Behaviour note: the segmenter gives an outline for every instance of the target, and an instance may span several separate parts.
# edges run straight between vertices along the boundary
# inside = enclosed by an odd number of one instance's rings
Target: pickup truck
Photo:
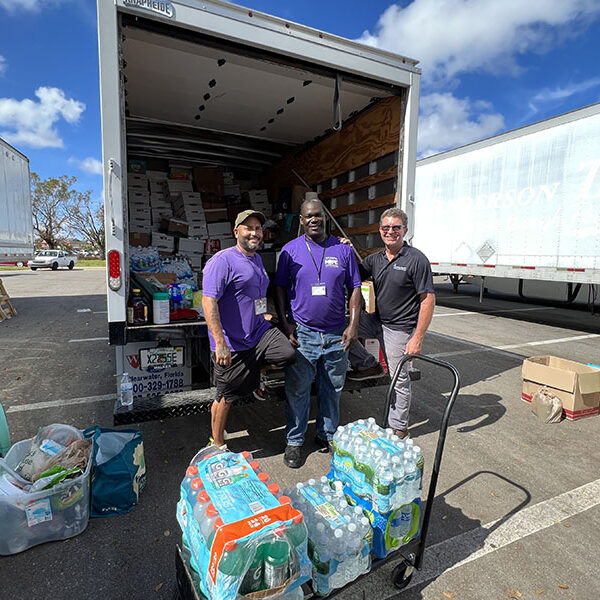
[[[49,268],[56,271],[59,267],[66,267],[71,270],[72,270],[77,262],[77,257],[69,252],[61,250],[42,250],[37,254],[33,260],[28,261],[28,265],[33,272],[39,268]]]

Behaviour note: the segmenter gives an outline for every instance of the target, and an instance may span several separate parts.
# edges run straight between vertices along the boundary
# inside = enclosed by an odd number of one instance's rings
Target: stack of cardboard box
[[[151,220],[149,200],[148,182],[148,178],[146,174],[129,174],[127,179],[129,218],[129,231],[133,233],[144,234],[149,234],[151,230]]]
[[[272,207],[269,201],[266,189],[253,189],[248,192],[250,202],[252,209],[256,210],[264,214],[269,219],[272,215]]]

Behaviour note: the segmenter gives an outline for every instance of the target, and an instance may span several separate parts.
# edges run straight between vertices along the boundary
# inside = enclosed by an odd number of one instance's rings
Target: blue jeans
[[[297,360],[295,364],[286,368],[285,377],[286,405],[286,436],[288,445],[299,446],[303,444],[309,418],[311,398],[311,387],[313,380],[316,380],[318,415],[316,421],[317,434],[320,438],[331,440],[339,423],[339,404],[348,366],[348,358],[341,342],[341,336],[345,328],[325,333],[318,332],[298,324],[296,334],[300,347],[296,349]]]

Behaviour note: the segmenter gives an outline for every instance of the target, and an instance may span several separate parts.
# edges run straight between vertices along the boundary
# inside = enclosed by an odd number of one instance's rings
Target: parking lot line
[[[558,338],[498,346],[487,346],[480,344],[463,340],[435,332],[428,332],[428,335],[439,337],[472,347],[473,349],[428,354],[428,356],[437,358],[472,354],[480,352],[494,352],[513,357],[517,356],[521,358],[523,357],[513,352],[507,352],[507,350],[533,346],[557,344],[588,339],[599,338],[600,334],[587,334],[562,338]]]
[[[600,478],[589,483],[524,509],[505,520],[499,519],[426,548],[424,558],[424,569],[415,573],[407,589],[439,577],[444,573],[460,567],[531,535],[557,524],[586,511],[600,504]],[[462,560],[456,562],[457,556],[467,556]]]
[[[69,340],[69,343],[90,342],[97,341],[107,341],[110,339],[107,337],[96,337],[98,338],[93,338],[75,339]]]
[[[6,413],[10,413],[30,411],[57,407],[61,407],[69,405],[86,404],[108,401],[116,399],[116,394],[107,394],[94,396],[41,402],[22,405],[11,406],[6,409]]]
[[[546,310],[555,310],[555,307],[530,307],[526,308],[508,309],[503,309],[484,311],[463,311],[457,308],[457,312],[449,313],[442,313],[432,315],[435,317],[439,317],[460,316],[482,314],[508,313],[521,312],[533,311]]]

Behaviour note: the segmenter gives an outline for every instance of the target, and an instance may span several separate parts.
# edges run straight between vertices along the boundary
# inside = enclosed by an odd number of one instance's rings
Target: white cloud
[[[449,148],[459,146],[491,136],[502,130],[505,126],[503,115],[492,112],[492,107],[489,103],[478,101],[472,102],[469,98],[458,99],[450,93],[433,93],[422,97],[420,107],[421,111],[418,132],[418,150],[421,157],[432,155]]]
[[[529,52],[544,52],[552,49],[560,35],[568,35],[579,27],[583,27],[600,15],[600,0],[564,0],[550,2],[546,0],[415,0],[407,6],[391,5],[381,16],[373,33],[365,31],[360,41],[420,60],[426,85],[445,84],[461,73],[483,70],[497,74],[518,73],[517,55]]]
[[[86,173],[92,175],[98,175],[102,174],[102,162],[92,157],[84,158],[86,159],[81,160],[71,157],[68,162],[77,166],[81,170]]]
[[[61,118],[71,124],[77,123],[85,109],[85,104],[72,98],[66,98],[65,93],[58,88],[40,87],[34,92],[39,101],[24,99],[19,101],[11,98],[0,98],[0,127],[9,128],[0,131],[0,137],[5,138],[10,144],[27,146],[32,148],[63,147],[63,142],[55,126]]]
[[[593,88],[600,86],[600,77],[595,77],[579,82],[572,82],[564,86],[559,86],[552,88],[545,88],[536,93],[529,101],[529,106],[531,110],[530,117],[537,113],[541,105],[554,105],[559,104],[565,99],[581,93]]]
[[[0,55],[0,75],[1,75],[6,71],[7,67],[7,62],[4,56]]]

